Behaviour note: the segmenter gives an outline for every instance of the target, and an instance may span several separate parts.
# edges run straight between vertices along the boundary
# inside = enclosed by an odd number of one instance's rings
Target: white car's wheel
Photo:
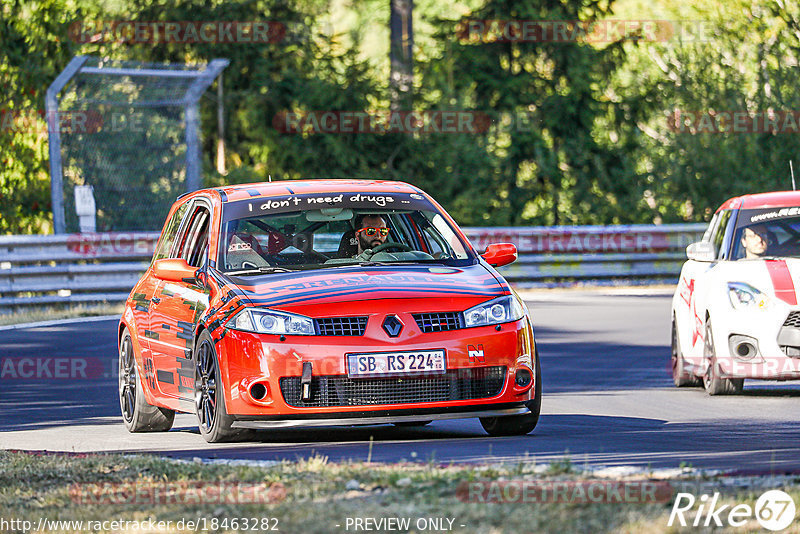
[[[718,395],[737,394],[742,391],[744,379],[730,379],[721,377],[721,371],[717,361],[713,338],[710,317],[706,322],[705,332],[704,353],[704,359],[707,363],[707,369],[703,379],[703,384],[706,391],[709,395]]]
[[[675,317],[673,315],[671,334],[671,361],[672,375],[675,386],[680,387],[698,387],[702,385],[701,379],[686,370],[686,364],[682,353],[678,336]]]

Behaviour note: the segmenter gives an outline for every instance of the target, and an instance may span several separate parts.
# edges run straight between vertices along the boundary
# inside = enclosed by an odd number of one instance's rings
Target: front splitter
[[[232,424],[232,428],[255,429],[289,428],[297,427],[343,426],[368,425],[424,421],[470,418],[479,417],[498,417],[518,415],[530,413],[529,409],[525,407],[492,410],[485,410],[466,412],[440,413],[368,417],[356,417],[321,419],[300,419],[294,420],[290,419],[251,421],[236,421]]]

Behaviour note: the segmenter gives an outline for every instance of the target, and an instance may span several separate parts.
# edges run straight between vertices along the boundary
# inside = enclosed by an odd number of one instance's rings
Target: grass
[[[73,318],[112,315],[121,315],[125,304],[119,304],[78,305],[51,307],[33,307],[30,309],[24,308],[13,311],[9,313],[0,313],[0,326]]]
[[[150,518],[173,522],[164,531],[176,531],[179,520],[221,521],[225,518],[276,518],[278,531],[307,533],[354,532],[354,526],[347,527],[348,518],[410,518],[410,532],[415,532],[415,521],[428,518],[451,518],[453,532],[587,532],[645,533],[671,531],[666,527],[672,503],[638,504],[511,504],[465,502],[457,491],[460,484],[472,481],[527,481],[531,483],[585,479],[567,459],[554,469],[530,463],[471,465],[335,463],[323,457],[259,466],[239,464],[180,462],[149,456],[35,454],[0,451],[0,518],[18,518],[38,523],[39,519],[98,521],[110,520],[145,521]],[[719,488],[724,503],[754,503],[766,487],[754,487],[752,481],[734,485],[707,478],[682,481]],[[219,502],[207,488],[256,486],[265,502],[255,504]],[[124,495],[153,495],[147,489],[161,488],[158,501],[134,505],[124,498],[109,499],[112,487],[128,492]],[[772,484],[787,490],[800,504],[800,487],[794,479],[786,479]],[[730,531],[744,532],[761,530],[753,519],[744,527]],[[218,531],[233,531],[238,529],[218,523]],[[198,484],[205,484],[203,496],[193,489]],[[800,532],[793,525],[787,532]]]

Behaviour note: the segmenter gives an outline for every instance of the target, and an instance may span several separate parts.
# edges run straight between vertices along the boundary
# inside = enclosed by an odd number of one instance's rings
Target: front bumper
[[[729,378],[747,378],[773,380],[793,380],[800,379],[800,328],[787,324],[792,313],[800,311],[786,306],[779,306],[772,310],[742,312],[733,315],[724,324],[714,321],[714,340],[717,359],[722,376]],[[755,348],[754,354],[744,357],[737,353],[738,343],[749,341]]]
[[[440,408],[432,410],[393,410],[386,412],[376,411],[357,413],[328,414],[323,417],[308,417],[288,416],[268,418],[241,418],[232,423],[234,428],[263,429],[307,427],[367,425],[429,421],[483,417],[500,417],[526,414],[531,412],[525,405],[499,405],[488,406],[483,409],[456,410],[444,411]]]
[[[286,336],[282,342],[279,336],[228,330],[217,346],[227,411],[237,420],[237,426],[257,427],[326,426],[334,424],[363,424],[367,421],[396,422],[445,418],[477,417],[463,413],[485,410],[518,410],[503,415],[525,412],[524,403],[531,400],[534,389],[534,380],[520,388],[515,382],[516,370],[527,369],[533,376],[535,351],[529,318],[518,321],[501,325],[499,330],[492,326],[427,333],[407,327],[399,338],[389,339],[379,326],[372,329],[368,326],[364,336]],[[444,349],[449,379],[440,374],[433,377],[347,378],[346,354],[395,351],[418,351]],[[334,405],[325,402],[297,403],[296,399],[285,397],[287,382],[296,383],[303,376],[304,365],[311,368],[311,377],[315,388],[325,387],[332,390],[338,383],[359,391],[357,397]],[[491,369],[496,376],[498,368],[503,370],[499,382],[495,380],[491,394],[466,399],[464,383],[465,377],[485,375]],[[425,400],[426,388],[434,386],[437,392],[460,391],[456,401],[441,395],[431,395],[432,401]],[[375,394],[377,401],[369,398],[369,387],[392,387],[392,396]],[[253,387],[256,383],[262,386],[260,399],[254,398]],[[460,380],[456,389],[446,389],[449,383]],[[403,391],[409,391],[409,398],[402,398]],[[324,398],[337,398],[330,393]],[[389,398],[391,402],[379,401]]]

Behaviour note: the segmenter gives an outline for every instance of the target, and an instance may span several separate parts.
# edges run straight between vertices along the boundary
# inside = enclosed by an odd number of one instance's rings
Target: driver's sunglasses
[[[375,236],[375,235],[379,234],[384,237],[388,235],[389,231],[389,228],[383,227],[380,228],[376,227],[366,227],[358,230],[357,233],[363,232],[369,237]]]

